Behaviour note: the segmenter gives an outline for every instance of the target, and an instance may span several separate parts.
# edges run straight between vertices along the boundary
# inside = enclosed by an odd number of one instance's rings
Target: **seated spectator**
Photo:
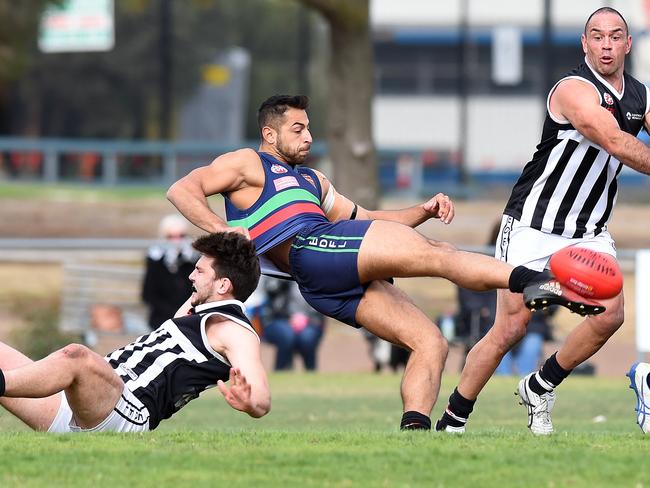
[[[179,307],[188,299],[192,292],[192,287],[189,277],[193,270],[198,257],[187,236],[188,224],[184,218],[177,214],[172,214],[163,218],[159,225],[159,233],[160,241],[149,248],[146,259],[145,274],[142,289],[142,299],[149,307],[149,327],[153,330],[174,314]]]
[[[293,370],[293,358],[295,353],[301,357],[306,370],[311,371],[317,369],[317,349],[322,337],[325,317],[311,308],[301,295],[295,282],[281,279],[265,278],[261,283],[266,294],[266,303],[262,310],[262,314],[263,340],[276,346],[275,370]]]

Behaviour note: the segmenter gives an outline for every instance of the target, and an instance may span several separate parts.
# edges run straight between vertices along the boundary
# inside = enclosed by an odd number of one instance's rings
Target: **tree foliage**
[[[44,54],[37,51],[34,44],[30,53],[33,61],[29,70],[12,93],[14,101],[10,128],[5,132],[55,137],[131,138],[157,138],[160,133],[158,122],[160,103],[160,0],[115,0],[116,45],[110,52]],[[292,93],[298,90],[298,57],[299,45],[298,18],[300,7],[294,2],[284,0],[192,0],[177,2],[170,0],[172,11],[171,41],[172,51],[172,96],[175,114],[202,83],[202,68],[213,60],[218,51],[233,46],[244,47],[251,55],[249,123],[246,136],[257,138],[254,110],[264,98],[274,93]]]
[[[316,10],[325,18],[329,26],[330,64],[328,75],[328,112],[327,135],[329,151],[334,170],[333,178],[339,190],[367,208],[375,208],[377,204],[378,182],[377,174],[376,151],[372,137],[372,102],[374,91],[373,73],[374,69],[369,13],[369,0],[297,0]]]

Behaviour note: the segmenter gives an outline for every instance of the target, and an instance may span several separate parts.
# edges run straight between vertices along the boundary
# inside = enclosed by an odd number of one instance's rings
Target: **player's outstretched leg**
[[[637,404],[635,408],[637,415],[637,423],[644,433],[650,433],[650,364],[646,363],[634,363],[627,375],[630,380],[630,387],[636,393]]]
[[[507,289],[516,293],[524,293],[524,299],[528,308],[536,309],[555,304],[562,306],[582,315],[593,315],[601,313],[605,310],[604,306],[568,290],[550,275],[519,266],[515,268],[508,264],[485,255],[459,250],[446,243],[429,240],[408,226],[395,222],[377,220],[372,222],[365,235],[358,254],[358,268],[361,281],[366,282],[394,277],[440,277],[445,278],[462,287],[476,291],[483,291],[491,289]]]

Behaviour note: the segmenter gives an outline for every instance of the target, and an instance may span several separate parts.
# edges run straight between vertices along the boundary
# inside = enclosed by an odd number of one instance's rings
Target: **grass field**
[[[517,378],[493,378],[482,396],[465,435],[453,436],[433,433],[399,432],[397,428],[401,414],[398,375],[353,374],[351,375],[272,374],[273,410],[267,417],[256,421],[229,409],[215,391],[207,392],[153,432],[141,435],[94,434],[57,436],[30,432],[6,413],[0,414],[0,487],[65,486],[213,486],[236,487],[252,486],[413,487],[445,486],[650,487],[648,460],[650,436],[643,436],[634,421],[634,394],[627,387],[627,379],[569,378],[559,391],[554,414],[556,433],[548,438],[533,437],[526,428],[526,413],[512,395]],[[437,416],[458,377],[445,377],[442,399],[433,411]]]

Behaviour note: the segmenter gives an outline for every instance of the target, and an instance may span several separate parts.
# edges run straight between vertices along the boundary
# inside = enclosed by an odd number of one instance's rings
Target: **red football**
[[[600,299],[612,298],[621,291],[623,282],[621,271],[615,258],[608,254],[577,246],[571,246],[562,249],[551,256],[550,263],[551,272],[561,284],[585,297]]]

